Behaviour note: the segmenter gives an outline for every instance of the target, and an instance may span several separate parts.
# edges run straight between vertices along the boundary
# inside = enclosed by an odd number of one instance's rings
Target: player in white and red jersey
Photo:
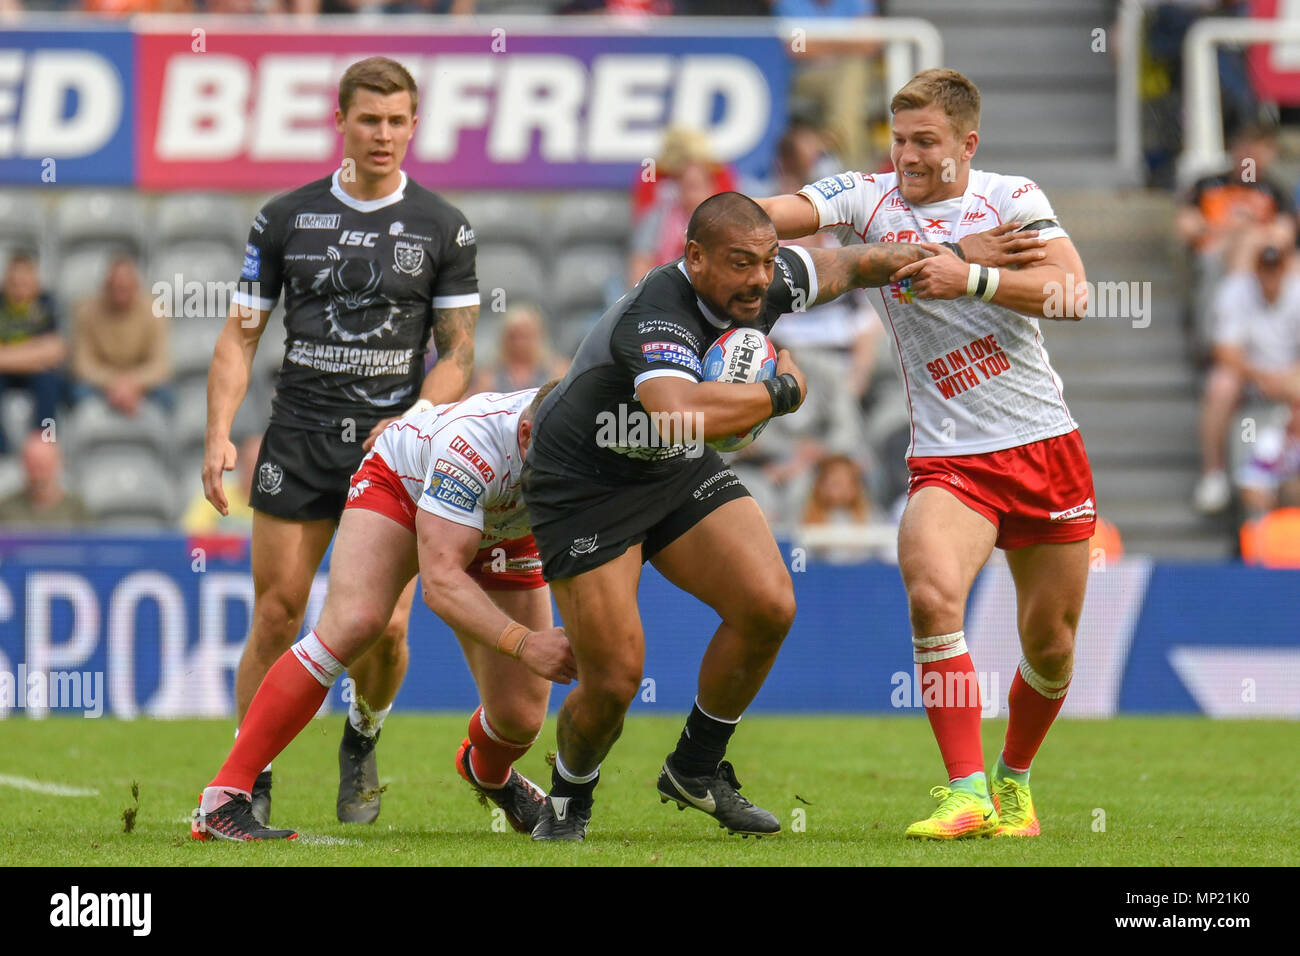
[[[925,686],[943,687],[941,703],[926,709],[947,769],[950,783],[931,792],[941,803],[933,815],[908,827],[908,837],[943,839],[981,835],[1036,836],[1040,829],[1028,788],[1030,764],[1064,700],[1072,671],[1073,645],[1088,574],[1088,542],[1096,522],[1091,466],[1042,342],[1040,318],[1080,318],[1087,309],[1083,264],[1041,189],[1028,179],[973,170],[970,165],[979,141],[979,92],[967,78],[952,70],[927,70],[914,77],[893,99],[893,174],[843,173],[806,186],[797,194],[760,201],[785,239],[833,227],[844,242],[918,242],[937,255],[902,267],[882,291],[886,323],[896,341],[912,419],[909,500],[899,528],[899,564],[908,595],[915,657]],[[963,612],[973,580],[995,546],[1004,549],[1017,588],[1019,629],[1023,656],[1009,693],[1010,723],[989,791],[980,739],[980,704],[975,672],[964,638]],[[993,225],[1020,269],[988,267],[988,237],[974,237]]]
[[[517,831],[532,832],[546,795],[512,767],[536,739],[544,720],[551,680],[568,683],[577,671],[563,628],[553,626],[551,601],[520,490],[520,471],[538,405],[555,382],[538,389],[477,395],[461,402],[414,411],[386,427],[353,477],[334,546],[327,599],[316,627],[276,661],[256,692],[229,757],[201,797],[191,832],[196,839],[258,840],[296,837],[296,831],[267,829],[252,816],[250,792],[258,772],[304,728],[346,666],[377,640],[407,582],[418,572],[426,604],[455,631],[484,702],[470,718],[468,735],[456,755],[456,770],[476,791],[497,804]]]

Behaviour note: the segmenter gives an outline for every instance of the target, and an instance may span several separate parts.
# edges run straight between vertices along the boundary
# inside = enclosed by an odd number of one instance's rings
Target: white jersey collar
[[[350,208],[360,212],[371,212],[389,206],[402,200],[408,180],[405,171],[400,171],[400,185],[394,192],[386,196],[370,200],[359,200],[346,193],[342,188],[340,182],[340,170],[335,169],[332,178],[331,193],[341,202]]]

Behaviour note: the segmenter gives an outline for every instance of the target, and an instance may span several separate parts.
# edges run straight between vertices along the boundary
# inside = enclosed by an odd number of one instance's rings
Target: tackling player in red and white
[[[909,499],[899,528],[899,556],[922,679],[943,688],[942,701],[926,710],[948,772],[949,785],[931,790],[940,803],[933,814],[907,828],[908,837],[948,839],[981,835],[1034,836],[1040,832],[1028,786],[1031,763],[1062,705],[1072,673],[1074,639],[1088,576],[1088,541],[1095,527],[1095,499],[1089,461],[1042,341],[1039,318],[1080,318],[1087,310],[1084,267],[1042,190],[1030,180],[971,169],[979,139],[980,93],[966,77],[950,69],[919,72],[893,97],[893,174],[843,173],[806,186],[799,193],[760,201],[785,239],[833,227],[844,242],[918,242],[937,255],[903,266],[882,293],[887,324],[897,343],[912,421]],[[995,546],[1004,549],[1017,591],[1022,661],[1009,693],[1010,720],[989,790],[981,744],[979,687],[964,636],[964,609],[973,581]],[[965,260],[1019,263],[1020,269],[998,269]],[[972,235],[997,226],[991,243]]]
[[[519,488],[520,471],[538,405],[555,382],[538,389],[480,394],[455,404],[415,410],[385,428],[354,475],[335,541],[326,601],[316,628],[278,659],[258,688],[228,759],[203,793],[191,830],[196,839],[258,840],[297,837],[294,830],[266,828],[253,817],[250,794],[256,774],[304,728],[346,667],[377,640],[407,582],[418,572],[425,603],[455,631],[484,702],[469,719],[468,734],[456,756],[456,770],[475,790],[501,807],[515,830],[531,833],[545,797],[541,790],[512,768],[536,739],[545,716],[551,681],[568,683],[577,673],[564,629],[553,626],[551,601]]]

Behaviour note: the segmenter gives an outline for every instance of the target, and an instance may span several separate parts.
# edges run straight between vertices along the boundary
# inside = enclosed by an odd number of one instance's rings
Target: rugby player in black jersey
[[[759,421],[797,409],[807,391],[801,374],[784,350],[779,353],[776,378],[756,385],[703,382],[701,356],[722,332],[739,324],[768,332],[781,314],[834,299],[851,288],[885,285],[894,270],[933,253],[914,244],[869,244],[831,250],[779,247],[773,223],[752,199],[724,192],[702,202],[690,219],[684,258],[653,270],[609,311],[585,338],[566,376],[538,409],[521,484],[539,549],[577,664],[578,682],[560,709],[552,788],[532,837],[536,840],[583,840],[601,763],[621,731],[624,715],[641,682],[645,643],[636,598],[642,563],[649,560],[668,580],[713,608],[722,619],[702,658],[696,701],[676,748],[668,757],[657,781],[661,799],[707,812],[732,833],[763,835],[781,830],[776,817],[746,800],[724,751],[735,726],[761,686],[793,620],[795,605],[791,579],[762,513],[739,479],[703,441],[745,432]]]
[[[300,631],[311,586],[347,499],[350,477],[383,427],[410,410],[458,400],[467,388],[473,371],[474,333],[479,308],[473,231],[460,211],[408,178],[400,168],[416,125],[417,88],[409,73],[395,61],[375,56],[351,65],[340,80],[336,126],[344,141],[344,162],[333,174],[269,201],[252,223],[235,301],[215,348],[209,376],[203,483],[207,499],[225,515],[222,473],[236,467],[236,450],[229,437],[232,421],[248,387],[252,360],[270,312],[283,291],[285,310],[285,354],[256,471],[251,556],[255,595],[250,635],[236,675],[237,716],[240,721],[269,667],[290,647]],[[340,746],[339,820],[372,823],[381,809],[374,746],[407,667],[406,629],[415,586],[414,578],[404,591],[379,643],[350,667],[355,694]],[[258,777],[253,793],[254,814],[265,824],[270,811],[270,767]],[[431,331],[438,359],[426,376],[423,364]]]

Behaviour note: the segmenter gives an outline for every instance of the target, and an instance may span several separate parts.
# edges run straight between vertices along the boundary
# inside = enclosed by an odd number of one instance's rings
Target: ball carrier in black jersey
[[[250,635],[236,677],[237,716],[240,721],[268,669],[298,636],[311,586],[347,499],[350,477],[382,428],[406,412],[460,399],[471,379],[478,305],[474,233],[460,211],[408,178],[400,167],[417,122],[417,89],[409,73],[397,62],[376,56],[351,65],[340,81],[336,127],[345,140],[341,170],[269,202],[253,221],[234,305],[216,344],[208,382],[208,413],[203,479],[206,497],[223,515],[227,509],[220,474],[235,467],[236,452],[228,437],[233,417],[247,390],[251,364],[269,314],[282,291],[285,305],[285,355],[259,460],[253,492],[252,568],[255,596]],[[381,808],[374,745],[407,668],[406,634],[415,581],[406,586],[380,641],[349,668],[355,691],[340,749],[339,820],[372,823]],[[270,811],[270,767],[254,785],[253,806],[263,824]],[[438,361],[425,376],[424,360],[431,331]]]
[[[707,812],[733,833],[766,835],[781,830],[777,818],[746,800],[724,751],[736,724],[759,690],[792,623],[795,607],[792,582],[763,515],[740,481],[713,450],[634,427],[612,436],[602,425],[611,421],[694,422],[697,442],[740,433],[774,414],[793,412],[805,395],[804,379],[786,351],[779,353],[776,380],[752,384],[703,382],[701,358],[717,335],[738,324],[768,332],[781,314],[834,299],[851,288],[884,285],[894,270],[931,254],[915,245],[878,244],[831,250],[779,249],[773,223],[755,202],[736,193],[722,193],[703,202],[690,218],[684,259],[653,270],[600,320],[584,340],[567,375],[538,410],[522,485],[539,551],[577,663],[578,683],[559,711],[557,756],[550,794],[532,838],[579,841],[585,836],[601,762],[619,735],[627,708],[641,684],[645,642],[636,597],[642,563],[649,560],[667,579],[714,609],[722,619],[702,659],[696,701],[680,740],[659,774],[660,797]]]

